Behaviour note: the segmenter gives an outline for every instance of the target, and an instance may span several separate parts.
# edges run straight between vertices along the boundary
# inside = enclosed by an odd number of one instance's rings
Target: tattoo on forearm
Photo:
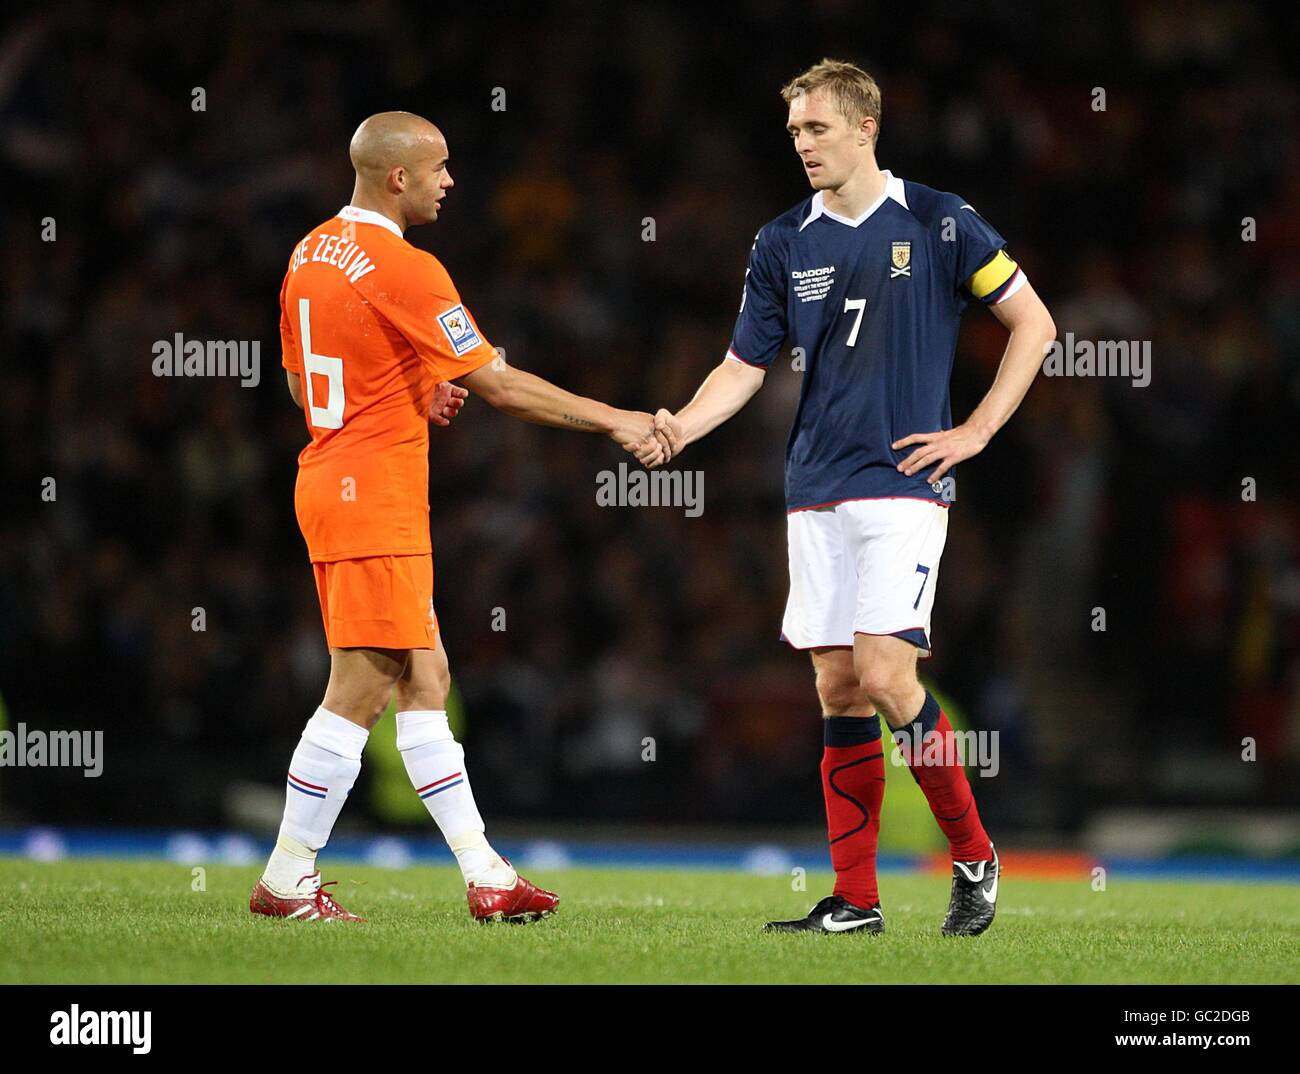
[[[585,428],[594,428],[597,426],[594,422],[569,414],[562,414],[562,420],[573,425]]]

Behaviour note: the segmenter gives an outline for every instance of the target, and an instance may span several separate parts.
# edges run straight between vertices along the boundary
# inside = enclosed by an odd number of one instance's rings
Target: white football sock
[[[283,826],[262,877],[263,882],[277,894],[287,896],[305,893],[311,886],[310,878],[316,871],[316,852],[298,841],[284,835]]]
[[[362,752],[368,737],[367,729],[321,707],[306,724],[290,765],[286,790],[286,805],[277,843],[261,879],[276,893],[287,895],[315,889],[306,879],[315,872],[315,856],[325,846],[344,803],[360,771]]]
[[[464,750],[452,735],[445,710],[397,712],[397,745],[411,781],[456,857],[466,883],[510,887],[516,880],[515,870],[492,849],[485,836],[485,826],[474,800],[465,765]]]

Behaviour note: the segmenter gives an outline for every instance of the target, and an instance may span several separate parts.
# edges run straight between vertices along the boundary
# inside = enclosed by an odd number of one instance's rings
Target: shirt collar
[[[404,237],[402,229],[393,221],[387,217],[375,211],[349,205],[345,205],[339,212],[337,216],[346,220],[362,223],[374,224],[385,228],[400,238]]]
[[[882,174],[886,177],[885,187],[880,197],[859,216],[855,220],[845,217],[824,208],[823,191],[819,190],[813,195],[810,212],[799,228],[800,232],[817,218],[823,215],[842,224],[856,228],[872,215],[887,200],[892,199],[907,209],[905,190],[902,179],[894,176],[889,170],[883,170]]]

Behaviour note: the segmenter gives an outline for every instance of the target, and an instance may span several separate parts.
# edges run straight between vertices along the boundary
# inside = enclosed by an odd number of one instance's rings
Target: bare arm
[[[299,375],[286,369],[286,377],[288,385],[288,389],[295,405],[301,409],[303,405],[301,387],[301,381]]]
[[[681,427],[681,441],[682,447],[699,440],[741,410],[762,386],[765,380],[765,370],[730,359],[724,359],[705,379],[690,402],[677,413],[676,417]]]
[[[762,388],[766,370],[727,358],[715,367],[705,379],[690,402],[674,415],[664,408],[658,411],[654,419],[654,433],[659,443],[665,446],[668,458],[676,456],[685,446],[700,439],[737,413]],[[658,465],[646,460],[656,447],[650,437],[629,449],[647,466]]]
[[[547,426],[606,434],[625,448],[653,436],[653,417],[649,413],[621,410],[589,398],[573,394],[533,374],[511,367],[502,359],[497,359],[461,378],[460,382],[495,408],[526,421]],[[666,454],[661,446],[657,456],[650,451],[651,465],[665,460]]]
[[[1046,353],[1046,346],[1056,337],[1056,327],[1049,311],[1027,282],[1017,293],[1005,301],[991,307],[991,312],[1010,332],[1008,343],[993,384],[987,394],[968,419],[968,423],[977,426],[988,440],[1007,422],[1019,406],[1040,369]]]
[[[896,450],[912,445],[920,445],[898,465],[898,469],[909,476],[932,464],[940,464],[926,480],[937,481],[955,464],[980,452],[1020,405],[1044,360],[1046,346],[1057,334],[1051,314],[1027,282],[1015,295],[991,307],[991,312],[1011,333],[992,386],[966,422],[949,430],[910,434],[891,445]]]

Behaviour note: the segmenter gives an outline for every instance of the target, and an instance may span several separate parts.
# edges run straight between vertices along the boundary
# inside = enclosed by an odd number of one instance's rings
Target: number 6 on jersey
[[[345,403],[342,358],[319,355],[312,353],[309,298],[299,298],[300,329],[307,398],[311,423],[318,429],[338,429],[343,427]],[[312,374],[319,374],[327,377],[328,401],[325,408],[315,406]]]

